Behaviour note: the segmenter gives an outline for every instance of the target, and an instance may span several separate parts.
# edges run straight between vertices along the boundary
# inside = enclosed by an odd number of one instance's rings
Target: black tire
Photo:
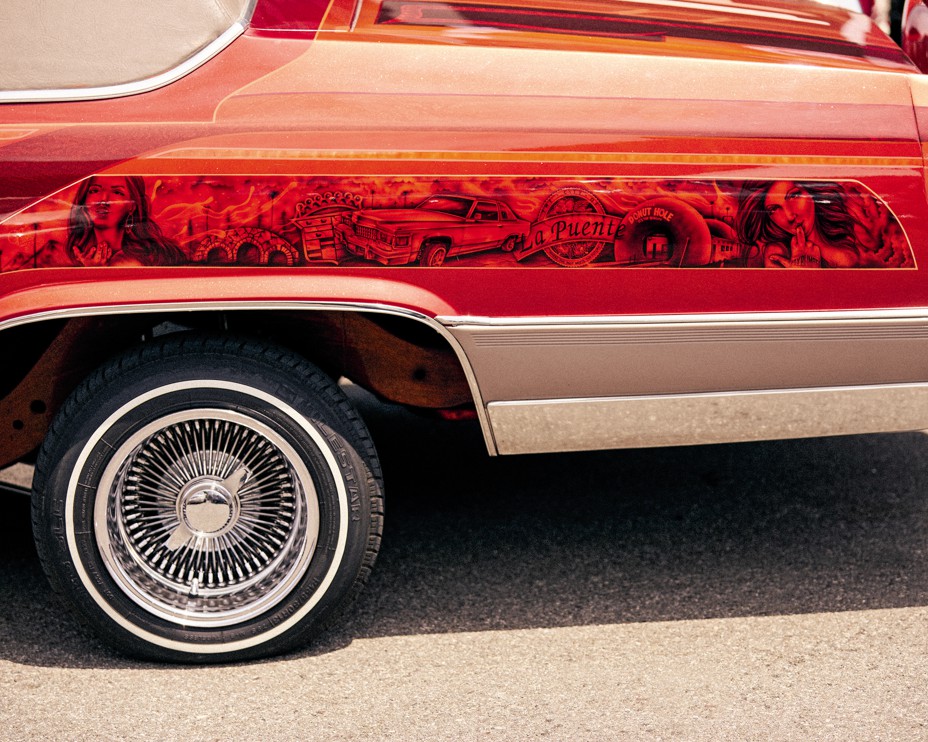
[[[443,242],[429,242],[423,246],[419,264],[425,267],[438,267],[444,264],[446,258],[448,253],[448,245]]]
[[[141,347],[103,366],[77,388],[58,413],[39,455],[34,478],[33,525],[40,559],[52,585],[104,639],[124,652],[149,659],[188,662],[229,662],[284,652],[303,645],[322,630],[360,589],[374,562],[381,538],[383,503],[379,462],[366,428],[336,384],[301,357],[271,345],[230,338],[181,336]]]

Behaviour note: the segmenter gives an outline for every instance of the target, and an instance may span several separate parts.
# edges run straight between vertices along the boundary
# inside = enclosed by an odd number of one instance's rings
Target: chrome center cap
[[[182,492],[178,503],[179,517],[186,527],[195,535],[215,537],[229,531],[236,521],[239,513],[239,499],[222,485],[220,481],[209,479],[194,481]]]

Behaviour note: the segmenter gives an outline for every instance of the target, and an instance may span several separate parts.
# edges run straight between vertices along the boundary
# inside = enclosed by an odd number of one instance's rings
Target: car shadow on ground
[[[406,635],[831,612],[928,605],[928,567],[925,563],[925,528],[928,523],[928,437],[919,433],[627,451],[489,458],[476,423],[433,421],[353,392],[380,451],[387,483],[387,517],[382,552],[367,588],[344,620],[296,658],[334,651],[354,640]],[[0,659],[37,665],[137,666],[114,655],[76,624],[52,596],[40,570],[28,530],[28,505],[24,498],[12,498],[0,531]]]

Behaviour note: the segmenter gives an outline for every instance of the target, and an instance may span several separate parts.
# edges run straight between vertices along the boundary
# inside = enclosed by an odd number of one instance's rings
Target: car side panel
[[[921,318],[901,326],[835,319],[843,312],[917,309],[928,306],[924,270],[928,240],[923,156],[911,100],[911,80],[907,74],[796,67],[788,71],[763,64],[602,54],[335,41],[328,37],[304,47],[291,63],[223,98],[199,128],[174,129],[162,139],[124,147],[121,163],[93,159],[105,115],[111,143],[132,142],[136,105],[126,101],[81,105],[95,123],[66,124],[63,107],[35,110],[36,125],[5,119],[0,155],[8,163],[42,155],[26,145],[39,135],[64,164],[98,163],[87,175],[141,178],[164,199],[166,183],[234,185],[229,194],[243,201],[257,176],[268,203],[239,223],[234,208],[196,232],[200,247],[210,235],[282,224],[276,184],[291,185],[305,200],[335,192],[366,198],[370,183],[427,183],[437,191],[465,186],[474,195],[492,198],[505,181],[510,195],[532,187],[532,214],[514,211],[537,226],[544,196],[558,189],[604,189],[612,199],[628,197],[632,185],[711,185],[731,196],[746,182],[851,184],[881,203],[911,249],[912,264],[888,270],[866,266],[805,270],[708,262],[653,265],[588,263],[572,268],[543,260],[542,253],[504,260],[492,250],[433,269],[308,261],[306,248],[276,270],[275,299],[328,302],[335,295],[439,316],[466,350],[484,404],[533,400],[611,399],[656,394],[701,394],[740,389],[786,389],[924,381]],[[103,272],[130,268],[81,266],[77,261],[43,269],[26,249],[16,272],[1,275],[0,320],[43,308],[56,283],[87,288],[71,301],[84,307],[113,302]],[[125,303],[167,301],[173,286],[204,270],[227,295],[253,272],[236,258],[209,269],[201,259],[179,267],[133,267],[122,293]],[[52,194],[50,178],[36,180],[7,198],[62,196],[56,229],[68,231],[68,213],[84,176],[73,175]],[[27,243],[42,230],[25,210],[2,225]],[[633,211],[612,204],[595,219],[620,223]],[[790,327],[776,322],[783,313],[805,315]],[[763,315],[750,327],[741,322],[744,314]],[[543,91],[534,83],[541,68],[546,75]],[[493,69],[493,89],[487,92],[487,69]],[[165,206],[197,206],[185,198]]]

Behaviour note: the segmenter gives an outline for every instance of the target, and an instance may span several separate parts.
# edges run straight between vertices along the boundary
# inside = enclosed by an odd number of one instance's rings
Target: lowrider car
[[[360,257],[387,265],[403,265],[418,261],[419,265],[436,267],[443,264],[447,258],[495,248],[510,252],[523,243],[531,224],[516,217],[506,203],[490,199],[449,194],[432,196],[413,209],[357,210],[339,231],[348,251]]]
[[[903,52],[863,16],[813,3],[629,0],[141,0],[132,3],[48,1],[4,6],[0,41],[0,465],[34,460],[33,524],[40,557],[53,587],[100,635],[125,652],[165,661],[218,662],[258,657],[302,646],[338,616],[372,570],[383,528],[383,478],[371,437],[336,380],[345,378],[395,403],[477,418],[490,455],[910,430],[928,427],[928,209],[924,150],[928,139],[928,82]],[[458,198],[461,238],[437,226],[429,205]]]

